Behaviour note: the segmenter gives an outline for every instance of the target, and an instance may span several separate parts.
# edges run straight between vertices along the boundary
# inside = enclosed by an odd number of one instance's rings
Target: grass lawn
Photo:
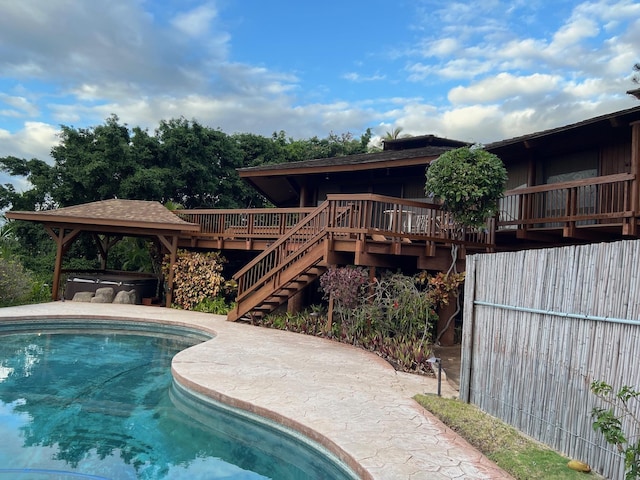
[[[594,473],[583,473],[568,468],[569,459],[540,443],[522,434],[502,421],[483,412],[473,405],[453,399],[447,399],[433,395],[418,395],[414,398],[424,407],[504,470],[519,480],[533,480],[546,479],[550,480],[601,479],[602,477]]]

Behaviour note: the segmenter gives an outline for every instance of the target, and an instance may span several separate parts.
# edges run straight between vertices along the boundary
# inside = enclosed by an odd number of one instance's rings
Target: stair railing
[[[287,267],[301,258],[311,249],[319,244],[323,240],[327,233],[326,229],[329,224],[329,218],[330,205],[329,201],[325,201],[288,232],[233,276],[238,284],[238,294],[237,299],[238,303],[248,296],[251,292],[256,290],[268,282],[275,280],[280,273],[284,271]]]

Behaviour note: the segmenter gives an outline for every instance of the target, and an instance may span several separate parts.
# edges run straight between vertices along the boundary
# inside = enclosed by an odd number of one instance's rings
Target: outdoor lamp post
[[[441,358],[433,356],[426,360],[426,361],[431,364],[437,363],[436,364],[438,365],[437,382],[437,395],[441,397],[441,375],[442,371]]]

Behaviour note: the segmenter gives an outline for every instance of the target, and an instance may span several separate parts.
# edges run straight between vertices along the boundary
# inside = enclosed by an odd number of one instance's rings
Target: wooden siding
[[[467,257],[460,396],[536,439],[573,458],[586,462],[608,478],[623,478],[624,460],[614,447],[607,444],[602,435],[592,429],[591,408],[604,405],[590,392],[591,381],[602,380],[612,384],[616,390],[625,385],[640,386],[640,276],[634,266],[640,264],[640,240],[472,256]],[[627,432],[630,425],[625,421]]]
[[[631,151],[631,145],[628,143],[623,143],[621,144],[614,144],[602,148],[600,160],[600,175],[604,176],[621,173],[630,173]]]

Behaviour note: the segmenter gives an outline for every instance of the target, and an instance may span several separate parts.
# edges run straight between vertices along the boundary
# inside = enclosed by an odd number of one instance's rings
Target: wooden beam
[[[65,228],[61,227],[56,231],[48,225],[44,225],[45,229],[56,243],[56,256],[53,279],[52,290],[52,300],[55,301],[59,300],[59,287],[63,256],[80,232],[80,229],[76,228],[71,230],[68,234],[65,234]]]
[[[566,237],[564,238],[569,238],[591,242],[595,242],[602,241],[611,240],[613,236],[611,232],[601,232],[597,230],[581,228],[574,228],[571,233],[571,235],[562,235]]]
[[[93,237],[99,250],[101,257],[101,268],[105,271],[110,248],[112,247],[124,237],[117,235],[112,237],[106,233],[103,238],[101,235],[96,233]]]
[[[633,236],[637,235],[637,216],[640,215],[640,131],[640,122],[635,122],[631,124],[632,131],[631,150],[631,158],[630,173],[635,176],[631,186],[631,211],[635,213],[628,223],[626,229],[628,234]]]
[[[386,255],[380,255],[364,252],[359,255],[358,260],[354,265],[365,266],[377,267],[384,268],[393,268],[398,266],[398,260],[390,257]]]
[[[527,230],[518,229],[516,232],[516,238],[522,240],[527,240],[539,242],[550,243],[558,243],[559,237],[551,234],[540,232],[535,232]]]
[[[417,269],[421,270],[440,271],[447,271],[451,265],[452,261],[450,251],[446,251],[446,255],[443,250],[433,257],[422,256],[417,258],[416,265]],[[457,258],[456,265],[459,271],[464,271],[465,267],[465,260]]]

